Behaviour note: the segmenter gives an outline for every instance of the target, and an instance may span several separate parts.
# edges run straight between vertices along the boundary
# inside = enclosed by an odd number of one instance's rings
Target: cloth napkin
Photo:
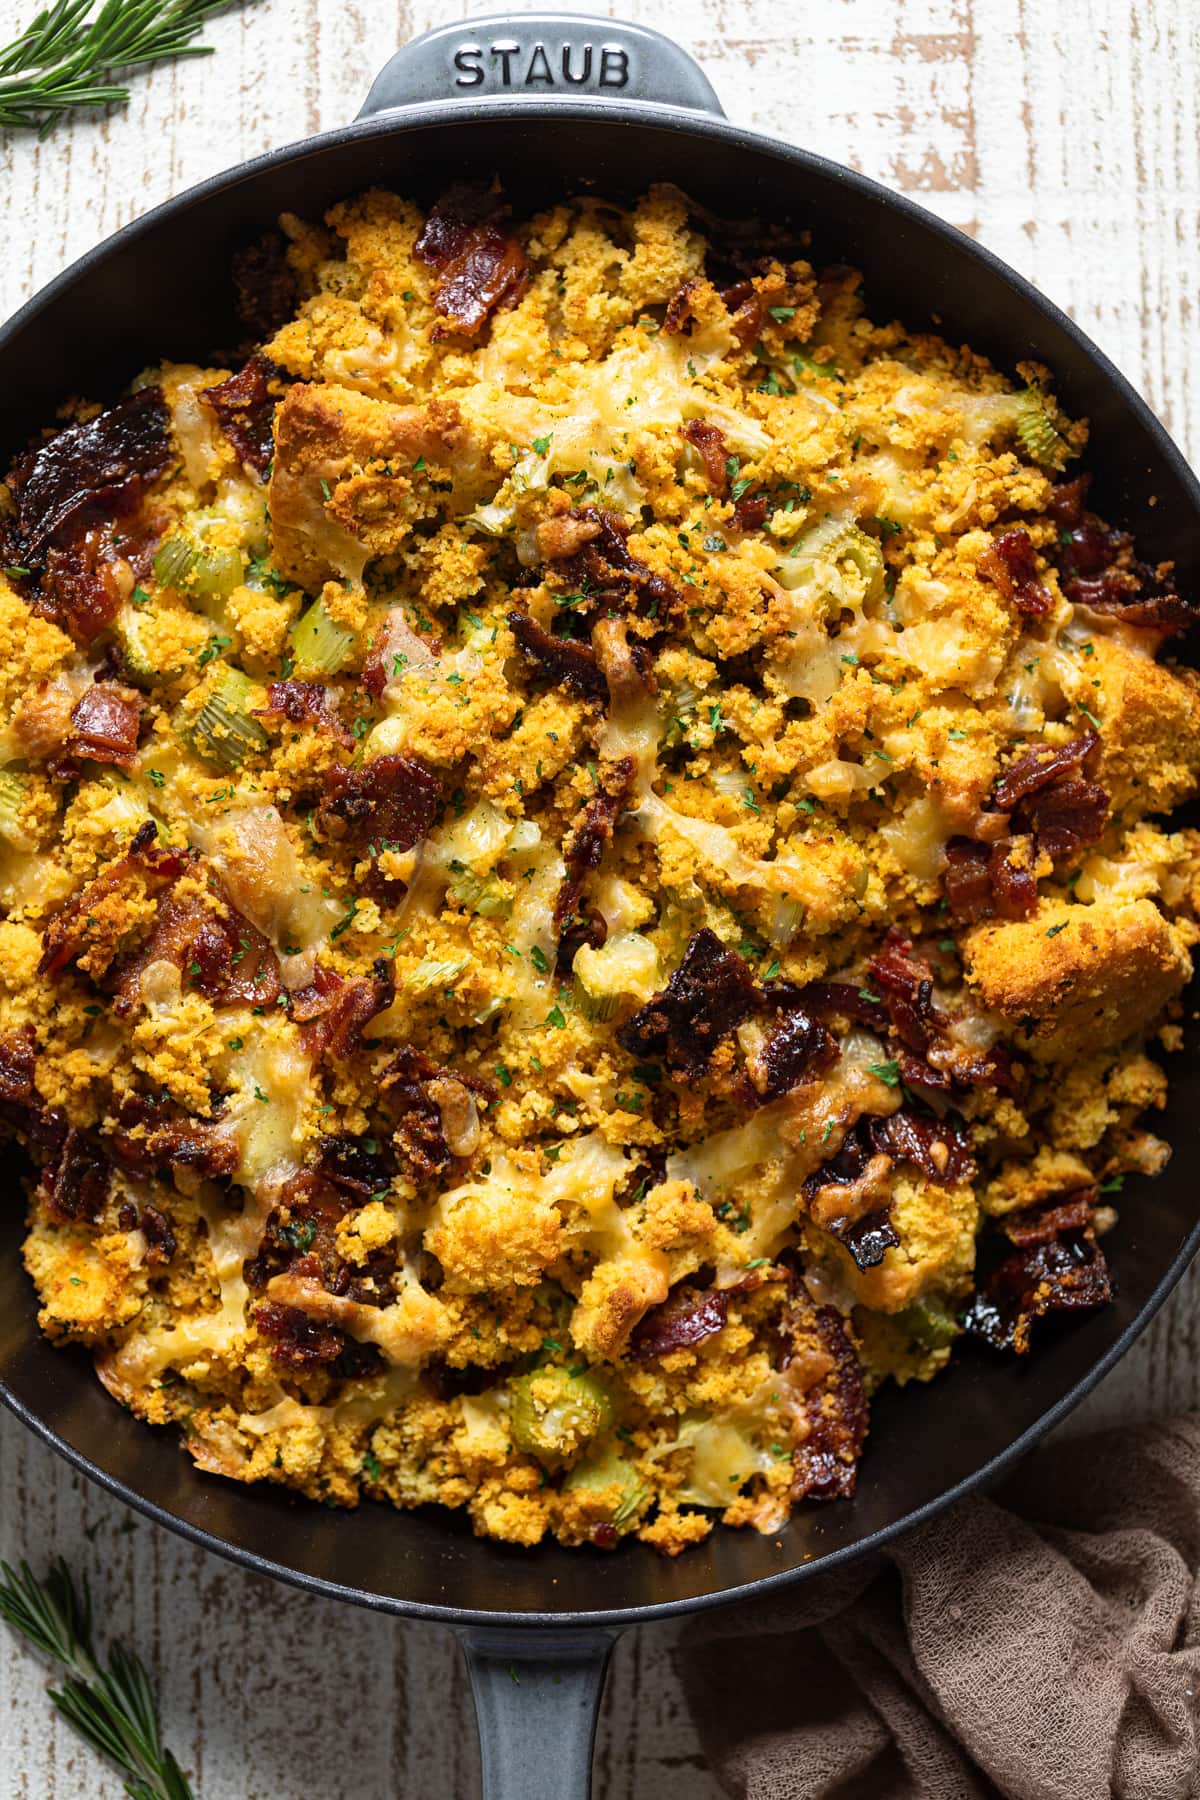
[[[1115,1800],[1183,1800],[1200,1792],[1200,1417],[1189,1416],[1057,1444],[1033,1455],[993,1498],[972,1497],[897,1541],[863,1570],[816,1579],[767,1600],[696,1617],[679,1649],[689,1705],[712,1765],[728,1792],[748,1800]]]

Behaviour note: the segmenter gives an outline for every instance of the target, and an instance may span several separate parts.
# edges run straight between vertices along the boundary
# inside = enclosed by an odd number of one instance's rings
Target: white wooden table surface
[[[819,6],[774,0],[631,0],[625,11],[674,35],[703,62],[732,119],[819,149],[904,191],[988,244],[1066,307],[1134,380],[1194,460],[1200,449],[1200,140],[1200,9],[1193,0],[823,0]],[[260,1581],[181,1543],[84,1484],[6,1416],[0,1417],[0,1555],[42,1566],[57,1551],[90,1571],[102,1618],[146,1656],[161,1694],[169,1738],[205,1800],[445,1800],[476,1795],[478,1778],[468,1695],[452,1642],[438,1629],[399,1626]],[[159,200],[239,159],[352,118],[376,69],[405,38],[469,12],[453,0],[264,0],[207,28],[215,58],[155,70],[122,113],[63,125],[43,144],[28,135],[0,142],[0,317],[8,314],[76,255]],[[598,1800],[714,1800],[719,1789],[702,1767],[671,1663],[671,1633],[650,1629],[619,1644],[605,1704],[597,1763]],[[121,1786],[51,1718],[42,1666],[0,1629],[0,1800],[116,1800]],[[1200,1402],[1196,1352],[1200,1276],[1193,1275],[1069,1427],[1162,1414]],[[1,0],[0,38],[27,22],[39,0]]]

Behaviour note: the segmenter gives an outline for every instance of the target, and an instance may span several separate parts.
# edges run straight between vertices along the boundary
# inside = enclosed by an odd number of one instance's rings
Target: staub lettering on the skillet
[[[550,43],[539,39],[525,45],[512,37],[484,43],[476,41],[460,45],[453,54],[456,88],[492,87],[506,90],[527,89],[589,88],[609,91],[627,88],[630,80],[629,51],[623,46],[587,41]]]

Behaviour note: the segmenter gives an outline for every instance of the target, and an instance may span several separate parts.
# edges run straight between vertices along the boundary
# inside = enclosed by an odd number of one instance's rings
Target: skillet
[[[673,181],[714,212],[812,228],[814,262],[847,262],[864,270],[871,314],[944,331],[1010,370],[1024,358],[1048,364],[1066,411],[1090,417],[1096,509],[1136,533],[1147,561],[1174,559],[1184,595],[1200,590],[1200,486],[1148,406],[1070,320],[988,252],[908,200],[813,154],[729,125],[702,71],[671,42],[634,24],[541,12],[441,27],[400,50],[379,75],[356,122],[255,159],[184,193],[102,243],[37,295],[0,332],[5,442],[15,446],[46,421],[66,394],[114,398],[150,354],[197,361],[238,340],[230,257],[289,209],[317,217],[325,206],[376,183],[429,202],[452,180],[500,174],[518,212],[588,188],[625,200],[656,180]],[[403,1515],[373,1504],[347,1515],[200,1475],[172,1439],[137,1422],[104,1394],[81,1355],[52,1349],[36,1332],[34,1294],[20,1266],[19,1154],[2,1152],[14,1199],[0,1220],[0,1399],[73,1465],[150,1518],[250,1569],[337,1599],[453,1627],[463,1644],[477,1701],[487,1800],[578,1800],[587,1793],[595,1716],[613,1636],[623,1626],[773,1592],[788,1583],[845,1566],[1009,1467],[1110,1369],[1163,1302],[1200,1242],[1192,1174],[1200,1129],[1200,1048],[1194,1035],[1171,1065],[1171,1100],[1161,1128],[1175,1158],[1156,1181],[1129,1180],[1111,1247],[1119,1295],[1108,1309],[1047,1333],[1026,1363],[967,1353],[932,1385],[878,1396],[856,1499],[802,1510],[776,1537],[722,1530],[674,1562],[632,1543],[612,1553],[545,1547],[530,1551],[474,1539],[463,1517],[436,1509]]]

